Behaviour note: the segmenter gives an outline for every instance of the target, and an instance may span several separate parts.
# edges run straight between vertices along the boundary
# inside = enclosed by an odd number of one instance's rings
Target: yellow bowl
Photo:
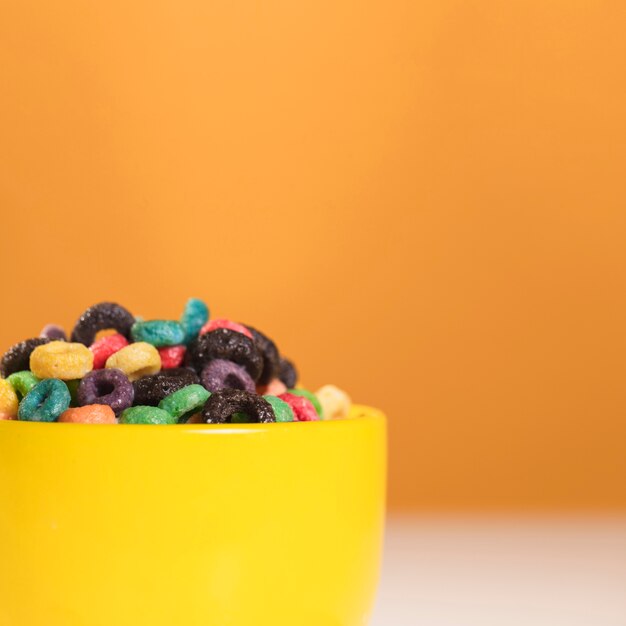
[[[250,424],[162,426],[98,426],[0,421],[0,626],[364,626],[368,621],[378,576],[384,505],[386,454],[386,421],[378,410],[355,406],[348,420],[291,424]]]

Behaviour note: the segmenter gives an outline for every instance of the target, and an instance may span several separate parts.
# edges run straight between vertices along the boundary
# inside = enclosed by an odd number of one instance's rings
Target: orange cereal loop
[[[287,387],[279,378],[274,378],[266,385],[257,387],[257,393],[260,395],[267,395],[278,396],[286,392],[287,392]]]
[[[34,375],[41,379],[54,378],[62,380],[73,380],[82,378],[93,369],[93,354],[84,344],[61,341],[53,341],[36,347],[30,355],[30,369]]]
[[[94,342],[105,337],[120,333],[117,329],[113,328],[108,328],[106,329],[102,329],[96,332],[94,339]]]
[[[205,420],[201,412],[198,412],[194,414],[185,422],[188,424],[198,424],[205,423]]]
[[[0,419],[5,420],[14,419],[17,415],[19,404],[19,399],[11,383],[5,379],[0,379]]]
[[[135,342],[126,346],[109,357],[106,362],[105,367],[120,369],[128,378],[132,382],[144,376],[155,374],[161,369],[161,359],[159,353],[155,347],[148,343],[144,342]]]
[[[101,404],[93,404],[75,408],[69,408],[61,414],[58,420],[59,422],[72,423],[97,424],[116,424],[117,422],[115,414],[110,406]]]

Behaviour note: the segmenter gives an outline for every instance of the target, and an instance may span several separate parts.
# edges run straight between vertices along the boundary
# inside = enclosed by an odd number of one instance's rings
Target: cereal
[[[278,378],[274,378],[266,385],[258,385],[256,390],[259,395],[267,395],[278,396],[287,391],[286,385]]]
[[[151,375],[157,373],[161,367],[161,363],[159,353],[155,347],[145,342],[136,342],[128,345],[117,352],[107,359],[105,367],[119,369],[126,374],[131,382],[136,380],[143,376]]]
[[[0,362],[0,375],[7,377],[13,373],[30,369],[30,356],[36,347],[50,342],[50,339],[41,337],[24,340],[14,345],[4,354]]]
[[[275,415],[276,422],[291,422],[295,421],[295,416],[291,407],[288,403],[274,395],[264,395],[263,398],[271,405]]]
[[[207,306],[202,300],[195,298],[190,298],[185,305],[184,311],[181,317],[180,322],[184,330],[184,343],[187,344],[197,337],[203,327],[209,318],[209,310]]]
[[[97,332],[104,329],[116,329],[117,332],[128,338],[130,337],[130,330],[135,321],[131,313],[123,307],[115,303],[109,302],[102,302],[88,308],[81,316],[77,322],[72,332],[71,338],[73,342],[80,342],[87,346],[92,344]]]
[[[299,396],[303,397],[309,400],[314,407],[320,419],[324,419],[324,415],[323,408],[321,404],[316,395],[309,391],[305,389],[289,389],[288,393],[292,395]]]
[[[204,418],[201,412],[198,412],[193,414],[186,420],[185,421],[183,417],[179,421],[179,423],[192,424],[201,424],[205,423]]]
[[[189,347],[189,358],[191,363],[197,371],[201,372],[208,363],[215,359],[229,360],[242,366],[246,369],[254,381],[258,380],[263,364],[262,358],[256,347],[255,342],[241,333],[225,328],[220,328],[198,337]]]
[[[182,345],[176,345],[172,346],[157,348],[161,359],[162,369],[179,368],[183,363],[186,352],[186,346]]]
[[[120,369],[109,368],[101,370],[95,370],[85,376],[80,382],[76,395],[76,401],[79,406],[94,405],[109,405],[117,416],[124,410],[132,406],[134,398],[134,386]]]
[[[268,337],[261,332],[250,326],[247,326],[248,330],[252,333],[253,339],[257,348],[261,355],[263,362],[262,371],[257,382],[262,385],[270,382],[279,372],[280,357],[279,352],[274,342]]]
[[[280,399],[285,401],[292,409],[297,421],[316,421],[320,419],[312,403],[306,398],[301,396],[297,396],[290,393],[284,393],[279,396]]]
[[[251,421],[250,420],[249,416],[245,413],[239,412],[237,412],[232,414],[230,418],[230,423],[248,423]]]
[[[63,328],[58,325],[54,324],[47,324],[42,330],[39,337],[46,338],[52,340],[61,340],[66,341],[67,337],[65,332]]]
[[[17,416],[19,404],[19,400],[16,392],[11,382],[5,379],[0,379],[0,420],[12,420]]]
[[[297,386],[298,374],[292,362],[282,357],[275,342],[255,328],[224,318],[209,320],[209,307],[201,300],[192,297],[186,303],[180,320],[144,320],[116,303],[102,302],[88,308],[77,321],[68,341],[63,328],[54,324],[45,325],[39,337],[14,344],[0,360],[0,419],[97,424],[251,423],[310,421],[346,418],[350,409],[350,398],[338,388],[328,384],[314,394]]]
[[[30,355],[30,369],[34,375],[41,379],[48,378],[57,378],[63,380],[68,380],[81,378],[87,373],[93,369],[93,354],[87,347],[80,343],[74,343],[63,341],[53,341],[46,344],[36,347]]]
[[[162,372],[140,378],[133,383],[135,394],[134,402],[138,405],[157,406],[167,396],[189,385],[198,384],[199,379],[196,373],[189,369],[185,368],[174,368],[160,371]]]
[[[235,389],[223,389],[212,394],[204,406],[202,413],[205,422],[210,424],[225,423],[236,413],[243,413],[247,415],[249,422],[267,423],[276,421],[273,409],[269,402],[257,394]]]
[[[70,404],[71,408],[79,405],[77,398],[79,386],[83,379],[76,379],[64,381],[69,390],[71,399]]]
[[[279,365],[279,373],[278,378],[289,388],[294,388],[297,383],[298,377],[297,370],[292,362],[285,358],[281,358]]]
[[[338,419],[345,418],[349,413],[351,406],[351,400],[346,392],[333,385],[325,385],[318,390],[315,394],[323,410],[324,419]]]
[[[59,379],[49,378],[38,383],[22,400],[19,406],[18,413],[18,419],[23,421],[54,422],[69,407],[70,401],[70,393],[65,383]]]
[[[127,339],[122,335],[116,332],[115,333],[106,335],[94,341],[94,343],[89,346],[89,350],[93,353],[93,369],[100,369],[104,368],[108,358],[129,344]]]
[[[207,322],[201,329],[199,333],[201,335],[211,332],[220,328],[225,328],[243,334],[253,340],[253,336],[250,330],[242,324],[223,318],[217,318]]]
[[[70,408],[64,411],[60,416],[58,422],[93,424],[116,424],[117,422],[115,414],[110,406],[105,404],[92,404],[74,408]]]
[[[148,321],[135,322],[131,328],[131,336],[134,342],[145,342],[157,347],[171,346],[181,344],[185,338],[185,333],[181,324],[177,321],[163,320],[152,320]]]
[[[203,369],[201,375],[201,379],[202,383],[207,390],[214,392],[226,388],[238,389],[253,392],[255,391],[255,384],[245,368],[231,361],[220,359],[215,359],[207,364]]]
[[[182,388],[167,396],[160,401],[158,407],[166,411],[176,419],[185,421],[184,417],[201,409],[211,394],[202,386],[198,384],[193,384]]]
[[[30,370],[24,370],[10,375],[7,379],[21,399],[41,380],[35,376]]]
[[[119,424],[142,424],[165,425],[176,423],[176,418],[166,411],[157,407],[149,406],[134,406],[127,409],[120,415]]]

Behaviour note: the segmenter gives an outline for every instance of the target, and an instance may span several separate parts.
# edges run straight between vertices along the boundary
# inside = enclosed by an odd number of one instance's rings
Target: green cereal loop
[[[10,375],[7,379],[20,399],[27,395],[35,386],[41,380],[34,375],[31,371],[27,370],[16,372]]]
[[[324,419],[323,411],[322,406],[317,397],[311,392],[305,389],[289,389],[288,393],[308,399],[313,405],[320,419]]]
[[[175,424],[177,421],[171,414],[157,407],[140,405],[128,408],[121,413],[119,420],[119,424],[140,424],[163,425]]]
[[[79,404],[77,398],[77,394],[80,383],[82,379],[75,379],[71,380],[65,381],[71,396],[71,401],[70,405],[73,407],[77,407]]]
[[[131,336],[134,342],[145,342],[157,347],[163,347],[182,344],[185,338],[185,332],[182,326],[178,321],[157,320],[135,322],[131,328]]]
[[[275,414],[276,422],[291,422],[295,421],[295,417],[292,408],[284,401],[276,396],[270,395],[264,395],[263,398],[269,402]]]
[[[177,420],[189,413],[197,412],[206,402],[211,394],[201,385],[197,384],[193,384],[182,388],[165,397],[164,399],[160,401],[158,407],[162,410],[166,411]]]
[[[70,393],[65,383],[58,379],[44,379],[35,385],[22,400],[19,406],[18,413],[18,419],[24,421],[47,422],[54,422],[70,406]]]

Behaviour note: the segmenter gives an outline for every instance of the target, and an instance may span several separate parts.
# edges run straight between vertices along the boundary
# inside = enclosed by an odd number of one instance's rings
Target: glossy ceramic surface
[[[374,409],[355,406],[349,419],[328,422],[207,426],[102,426],[0,422],[0,626],[363,626],[367,623],[378,578],[385,495],[386,445],[385,417]]]

